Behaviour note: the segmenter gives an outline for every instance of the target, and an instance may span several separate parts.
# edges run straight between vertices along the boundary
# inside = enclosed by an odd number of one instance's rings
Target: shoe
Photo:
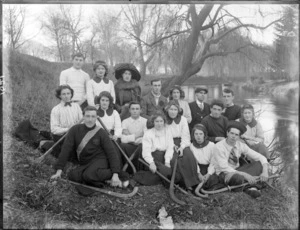
[[[261,196],[261,194],[260,189],[259,191],[256,187],[252,187],[248,189],[244,192],[249,195],[253,198],[257,198]]]

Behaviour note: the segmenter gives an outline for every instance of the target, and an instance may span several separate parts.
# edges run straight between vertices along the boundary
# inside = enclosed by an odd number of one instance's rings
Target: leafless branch
[[[252,24],[243,24],[230,29],[223,34],[218,37],[214,39],[212,39],[210,40],[210,44],[216,44],[222,39],[230,33],[240,28],[246,27],[247,28],[251,28],[263,30],[269,27],[275,23],[280,21],[280,19],[273,21],[267,25],[265,26],[259,26]]]

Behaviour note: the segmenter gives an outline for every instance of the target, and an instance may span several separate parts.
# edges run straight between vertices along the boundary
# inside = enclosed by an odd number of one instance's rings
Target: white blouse
[[[50,125],[51,133],[55,134],[56,135],[61,135],[67,132],[69,128],[78,123],[82,118],[83,117],[81,107],[76,103],[71,103],[71,106],[65,106],[65,104],[62,100],[61,103],[60,103],[54,107],[51,111],[50,120]]]
[[[87,97],[88,105],[93,106],[95,106],[94,99],[97,95],[98,97],[101,92],[105,91],[109,92],[113,98],[113,102],[115,103],[115,97],[116,99],[114,85],[112,81],[110,79],[107,85],[102,79],[100,83],[95,82],[93,79],[92,79],[87,82]]]
[[[201,148],[197,148],[192,144],[190,145],[190,149],[193,153],[195,158],[196,158],[198,165],[197,163],[197,171],[199,174],[200,170],[199,166],[198,164],[209,165],[207,173],[211,175],[215,172],[215,168],[212,162],[213,152],[214,146],[216,145],[212,142],[209,142],[205,147]]]
[[[190,123],[192,119],[191,112],[188,102],[184,100],[180,99],[181,100],[178,100],[180,106],[183,110],[183,115],[187,120],[188,123]]]
[[[190,134],[187,120],[185,117],[181,116],[181,120],[180,120],[179,124],[177,124],[173,121],[170,125],[167,125],[168,131],[169,132],[170,132],[173,138],[179,137],[181,138],[181,142],[180,146],[183,149],[189,146],[190,146],[190,139],[191,141]]]
[[[113,110],[113,112],[111,116],[108,116],[106,111],[104,111],[104,116],[100,118],[110,133],[111,130],[114,130],[114,135],[115,135],[119,138],[121,138],[122,133],[122,129],[120,116],[118,112],[115,110]],[[98,120],[97,119],[96,124],[97,126],[101,126],[102,127]]]
[[[143,137],[142,144],[142,155],[146,162],[149,164],[153,163],[154,161],[151,153],[157,150],[162,151],[166,151],[164,156],[165,160],[166,161],[164,162],[169,164],[173,156],[174,150],[174,143],[172,135],[167,131],[167,127],[162,130],[158,131],[154,128],[153,128],[146,131]]]

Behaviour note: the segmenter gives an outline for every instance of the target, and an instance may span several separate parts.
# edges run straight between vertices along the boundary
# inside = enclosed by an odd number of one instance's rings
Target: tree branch
[[[209,24],[201,26],[200,31],[206,30],[213,27],[216,23],[215,22],[218,15],[220,11],[224,6],[226,4],[221,4],[218,8],[213,18]]]
[[[227,31],[223,34],[215,39],[212,39],[208,42],[211,44],[215,44],[217,43],[226,36],[230,33],[238,29],[243,27],[250,28],[258,29],[263,30],[267,28],[273,24],[280,21],[282,19],[278,19],[274,21],[265,26],[259,26],[252,24],[243,24],[235,27]]]

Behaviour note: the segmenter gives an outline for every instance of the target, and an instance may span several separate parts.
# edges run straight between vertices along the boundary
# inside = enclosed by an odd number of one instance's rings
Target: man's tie
[[[71,102],[65,102],[65,105],[63,106],[70,106],[71,108]]]
[[[202,111],[204,108],[204,107],[203,103],[200,103],[199,106]]]
[[[233,165],[237,165],[238,161],[237,154],[237,147],[235,146],[231,149],[229,158],[228,162],[232,164]]]

